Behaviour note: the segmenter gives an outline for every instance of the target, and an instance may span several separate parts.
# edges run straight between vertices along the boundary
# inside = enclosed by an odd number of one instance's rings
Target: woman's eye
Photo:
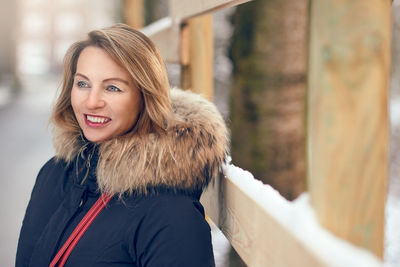
[[[108,92],[109,91],[116,92],[120,92],[121,91],[118,87],[111,85],[107,87]]]
[[[86,82],[82,81],[78,81],[77,84],[77,86],[81,88],[85,88],[89,86],[88,85]]]

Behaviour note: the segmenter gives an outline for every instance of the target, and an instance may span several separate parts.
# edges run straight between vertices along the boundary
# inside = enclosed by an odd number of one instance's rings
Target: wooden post
[[[144,8],[143,4],[144,6],[143,0],[125,0],[124,7],[124,13],[126,24],[136,29],[141,29],[144,25],[144,14],[143,16]]]
[[[181,36],[181,87],[184,89],[190,89],[195,92],[200,93],[210,100],[213,100],[213,42],[212,19],[212,15],[210,14],[190,19],[182,25]]]
[[[391,1],[365,0],[313,0],[311,4],[309,62],[308,131],[309,165],[309,189],[312,204],[322,225],[338,236],[367,249],[382,258],[383,254],[384,222],[384,209],[386,193],[387,173],[388,129],[387,99],[390,68],[391,16]]]

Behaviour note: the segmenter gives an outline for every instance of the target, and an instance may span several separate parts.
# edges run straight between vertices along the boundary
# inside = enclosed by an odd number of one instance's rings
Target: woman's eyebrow
[[[88,80],[90,79],[86,76],[80,73],[75,73],[74,77],[75,76],[80,76],[85,79]]]
[[[128,81],[121,78],[114,77],[116,78],[110,78],[103,80],[103,82],[116,81],[122,82],[123,83],[127,85],[129,85],[129,82]]]
[[[121,78],[115,77],[110,77],[112,78],[108,78],[102,81],[104,82],[115,81],[119,81],[127,85],[129,85],[129,81],[125,80]],[[76,73],[75,76],[80,76],[85,79],[87,80],[91,80],[88,77],[80,73]]]

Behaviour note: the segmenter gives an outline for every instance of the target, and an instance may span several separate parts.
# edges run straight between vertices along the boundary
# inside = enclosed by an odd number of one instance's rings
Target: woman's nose
[[[102,91],[94,88],[91,89],[93,90],[90,90],[86,103],[87,108],[90,109],[96,109],[101,108],[105,106],[105,102],[103,98]]]

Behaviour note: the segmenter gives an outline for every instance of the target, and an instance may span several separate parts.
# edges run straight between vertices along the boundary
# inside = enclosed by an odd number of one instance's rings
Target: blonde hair
[[[71,104],[71,92],[78,59],[84,48],[92,46],[101,48],[119,64],[127,70],[138,87],[142,98],[142,108],[140,112],[138,120],[133,129],[127,134],[165,133],[169,126],[172,116],[171,100],[169,94],[170,87],[164,64],[159,52],[151,40],[142,33],[124,24],[118,24],[104,29],[89,32],[87,40],[77,42],[71,45],[64,58],[63,67],[63,78],[61,91],[54,108],[51,119],[52,123],[61,130],[68,132],[73,135],[80,135],[80,128],[73,111]]]

